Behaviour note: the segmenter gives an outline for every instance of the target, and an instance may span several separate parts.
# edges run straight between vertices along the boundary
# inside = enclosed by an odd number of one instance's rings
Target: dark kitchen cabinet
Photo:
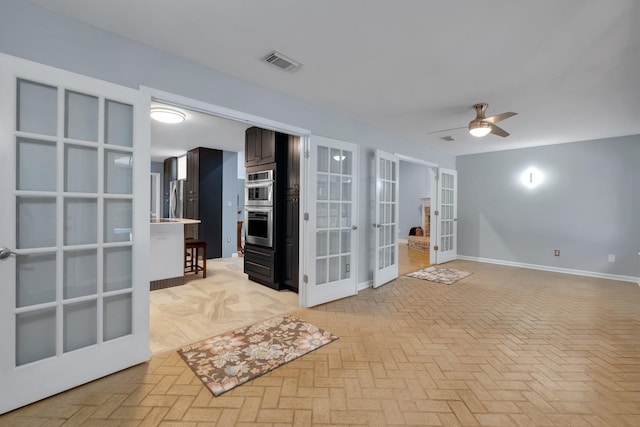
[[[170,182],[177,179],[177,157],[172,157],[164,160],[163,173],[163,184],[162,207],[162,214],[164,218],[169,218],[170,190]]]
[[[276,254],[273,249],[249,244],[246,244],[244,254],[244,271],[249,277],[249,279],[274,289],[279,290],[279,282],[276,276]]]
[[[299,282],[299,211],[300,189],[300,148],[299,137],[295,136],[287,135],[286,144],[286,183],[284,190],[284,195],[285,203],[283,211],[284,217],[282,243],[282,281],[284,286],[298,292]]]
[[[286,224],[284,228],[283,245],[283,275],[282,279],[284,286],[294,291],[298,291],[299,265],[299,196],[287,196],[285,212],[286,218]]]
[[[245,167],[264,165],[276,162],[276,133],[275,131],[263,129],[255,127],[251,127],[246,130],[245,135]]]
[[[185,201],[185,212],[184,217],[191,219],[200,219],[199,208],[199,198],[192,196],[186,196]],[[184,231],[185,239],[189,238],[198,239],[199,237],[199,224],[184,224]]]
[[[300,189],[300,148],[299,137],[295,136],[287,135],[287,166],[286,170],[287,176],[287,182],[286,189],[287,195],[299,195]]]
[[[223,175],[223,151],[200,147],[190,150],[187,154],[187,179],[185,183],[185,218],[200,219],[200,224],[185,227],[185,237],[193,237],[207,242],[207,258],[220,258],[222,254],[222,218],[223,202],[222,197]]]
[[[198,149],[194,149],[187,152],[187,172],[186,174],[187,178],[185,184],[185,197],[198,197],[199,191],[199,186],[200,182],[199,175],[200,170],[199,163],[199,153]]]

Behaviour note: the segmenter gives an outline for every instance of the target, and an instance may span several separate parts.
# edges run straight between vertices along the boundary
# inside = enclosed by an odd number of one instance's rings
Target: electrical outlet
[[[554,249],[554,256],[560,256],[560,250],[556,249],[555,251]]]
[[[615,255],[613,254],[609,254],[608,257],[608,262],[613,263],[615,262]]]

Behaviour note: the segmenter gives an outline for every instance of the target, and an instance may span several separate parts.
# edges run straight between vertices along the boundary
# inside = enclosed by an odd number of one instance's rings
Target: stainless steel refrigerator
[[[184,218],[184,180],[170,181],[169,213],[169,218]]]

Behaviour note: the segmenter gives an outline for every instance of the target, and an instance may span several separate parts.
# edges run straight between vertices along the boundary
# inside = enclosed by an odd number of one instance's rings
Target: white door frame
[[[149,96],[152,100],[227,119],[246,123],[260,127],[300,137],[301,150],[300,173],[300,189],[307,189],[307,178],[306,165],[303,156],[309,145],[311,131],[303,128],[232,109],[165,91],[141,85],[140,90]],[[304,236],[305,224],[303,220],[303,206],[305,206],[308,195],[307,191],[300,191],[299,215],[300,221],[299,236]],[[305,295],[304,272],[305,268],[299,268],[299,294],[298,303],[302,307]],[[304,267],[308,261],[301,241],[299,247],[299,259]]]

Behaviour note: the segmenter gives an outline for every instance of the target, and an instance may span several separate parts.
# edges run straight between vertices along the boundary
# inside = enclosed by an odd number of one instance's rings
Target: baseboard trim
[[[372,287],[373,281],[371,280],[369,280],[364,282],[358,283],[357,288],[358,292],[367,288]]]
[[[532,264],[509,261],[484,258],[459,255],[456,257],[461,260],[475,261],[478,262],[517,267],[538,270],[561,273],[598,278],[637,283],[640,287],[640,277],[618,275],[580,270]]]

